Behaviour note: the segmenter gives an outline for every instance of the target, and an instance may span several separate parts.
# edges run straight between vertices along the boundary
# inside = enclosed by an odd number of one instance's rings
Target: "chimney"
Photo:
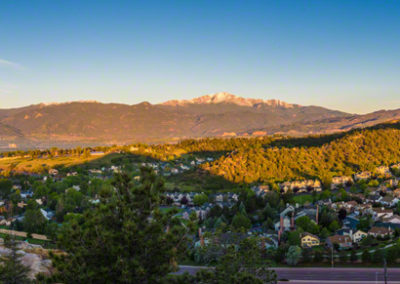
[[[291,230],[294,230],[295,225],[294,222],[294,212],[292,212],[291,219]]]
[[[278,242],[280,245],[281,239],[281,230],[279,230],[278,233]]]
[[[202,233],[201,228],[199,228],[199,233],[200,243],[201,247],[204,247],[204,239]]]

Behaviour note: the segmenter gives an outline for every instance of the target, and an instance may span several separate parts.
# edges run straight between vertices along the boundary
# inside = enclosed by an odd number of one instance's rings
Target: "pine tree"
[[[16,240],[7,235],[4,240],[4,245],[10,252],[1,259],[0,270],[0,283],[9,284],[18,284],[31,283],[28,277],[29,269],[21,263],[21,256],[18,252],[18,249]]]
[[[183,227],[178,219],[173,217],[176,212],[163,213],[159,210],[160,198],[160,192],[163,187],[162,181],[154,175],[153,171],[149,169],[142,169],[141,184],[137,187],[127,174],[117,174],[114,181],[115,192],[109,192],[96,208],[86,211],[81,220],[75,219],[65,226],[59,237],[58,244],[67,253],[63,255],[53,256],[54,265],[58,272],[51,280],[66,283],[160,283],[176,266],[176,260],[180,251],[188,246],[184,239],[188,229]]]

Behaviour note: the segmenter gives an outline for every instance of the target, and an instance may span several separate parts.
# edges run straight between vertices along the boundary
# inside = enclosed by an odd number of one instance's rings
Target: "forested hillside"
[[[371,170],[380,165],[389,165],[400,161],[400,123],[379,126],[368,129],[352,131],[346,134],[296,139],[273,140],[271,144],[261,145],[257,143],[254,147],[241,148],[226,155],[213,162],[205,164],[203,168],[212,174],[222,176],[228,180],[239,183],[243,182],[250,183],[257,181],[266,182],[266,181],[300,179],[305,178],[318,178],[325,182],[335,175],[349,175],[355,172],[366,170]]]

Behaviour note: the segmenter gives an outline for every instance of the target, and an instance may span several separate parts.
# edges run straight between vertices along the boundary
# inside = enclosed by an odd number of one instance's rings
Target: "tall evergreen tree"
[[[58,243],[65,250],[66,254],[53,257],[54,263],[57,273],[52,280],[67,283],[160,283],[166,275],[173,271],[179,251],[186,246],[185,240],[186,230],[174,216],[175,212],[163,213],[159,210],[160,194],[163,188],[163,182],[149,169],[142,169],[141,184],[136,187],[129,175],[123,174],[116,175],[113,184],[116,192],[103,193],[104,197],[96,208],[86,211],[80,220],[73,219],[61,232]]]

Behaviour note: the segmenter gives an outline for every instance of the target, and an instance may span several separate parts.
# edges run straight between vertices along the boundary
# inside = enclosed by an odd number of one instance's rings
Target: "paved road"
[[[352,283],[350,282],[361,283],[369,282],[376,283],[383,283],[384,279],[383,273],[383,269],[373,268],[274,268],[278,275],[278,279],[301,280],[293,283],[312,283],[311,281],[315,281],[314,283]],[[390,268],[388,271],[388,283],[400,283],[400,269],[396,268]],[[320,282],[325,281],[327,282]]]
[[[311,283],[332,284],[343,283],[357,284],[366,283],[384,283],[383,269],[373,268],[274,268],[278,276],[278,279],[286,279],[291,281],[283,283]],[[394,284],[395,283],[400,283],[400,268],[388,268],[388,283]],[[191,274],[195,274],[199,270],[207,267],[185,266],[180,266],[179,274],[182,273],[187,272]]]

